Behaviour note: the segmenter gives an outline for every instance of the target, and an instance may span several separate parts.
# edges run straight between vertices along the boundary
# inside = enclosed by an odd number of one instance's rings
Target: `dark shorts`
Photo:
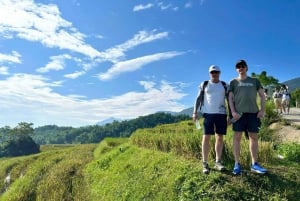
[[[227,115],[225,114],[209,114],[205,113],[203,114],[204,122],[203,120],[204,130],[204,134],[207,135],[212,135],[217,134],[226,135],[227,127]]]
[[[240,132],[247,131],[253,133],[258,133],[259,131],[260,125],[261,127],[261,122],[259,118],[257,118],[257,113],[243,113],[241,118],[237,121],[234,123],[233,124],[233,128],[232,126],[233,131]]]

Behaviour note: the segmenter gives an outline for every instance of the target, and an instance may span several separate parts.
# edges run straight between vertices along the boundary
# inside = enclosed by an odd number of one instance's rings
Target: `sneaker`
[[[216,167],[214,168],[220,171],[225,171],[226,169],[223,164],[219,161],[217,162],[216,162],[214,167]]]
[[[251,164],[251,171],[261,174],[264,174],[268,171],[266,169],[262,167],[256,162],[256,164],[255,162],[252,166]]]
[[[203,162],[203,173],[205,174],[209,174],[209,172],[210,170],[207,162]]]
[[[235,175],[239,175],[241,172],[241,167],[239,163],[236,163],[233,170],[233,174]]]

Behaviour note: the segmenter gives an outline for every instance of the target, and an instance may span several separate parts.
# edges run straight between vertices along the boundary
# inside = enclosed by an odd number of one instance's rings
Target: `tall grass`
[[[176,124],[161,125],[151,129],[145,129],[137,130],[131,137],[132,143],[142,147],[149,148],[156,150],[167,152],[172,152],[185,157],[190,158],[201,159],[201,143],[203,135],[203,130],[196,130],[194,124],[192,120],[188,121],[184,121]],[[263,141],[259,140],[259,161],[263,163],[270,163],[274,158],[275,154],[272,142]],[[232,152],[233,148],[232,143],[233,133],[231,128],[229,125],[228,129],[227,134],[224,138],[224,147],[222,159],[225,164],[232,165],[233,161],[234,161]],[[243,137],[241,143],[241,163],[245,165],[249,166],[251,157],[249,150],[249,141]],[[209,144],[211,148],[209,155],[210,160],[215,160],[215,155],[214,144],[215,140],[213,136]]]
[[[47,151],[32,156],[9,158],[4,160],[5,164],[0,166],[0,176],[3,178],[10,173],[11,179],[8,189],[4,185],[0,186],[2,190],[0,196],[0,201],[18,201],[53,200],[86,200],[87,197],[82,170],[86,164],[93,159],[93,151],[97,145],[75,145],[77,146],[65,147],[59,147],[62,149],[47,149]]]

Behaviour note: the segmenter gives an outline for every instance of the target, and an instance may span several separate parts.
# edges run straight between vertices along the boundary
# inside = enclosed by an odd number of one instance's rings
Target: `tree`
[[[260,74],[252,73],[251,72],[251,77],[255,77],[259,79],[261,83],[265,88],[276,87],[280,85],[278,81],[278,79],[276,79],[272,76],[267,76],[267,72],[266,71],[262,71]]]
[[[291,99],[290,103],[291,105],[299,107],[300,103],[300,89],[297,89],[291,93]]]
[[[40,152],[40,148],[38,144],[36,144],[32,138],[31,139],[30,134],[33,134],[34,130],[32,127],[34,125],[31,123],[21,122],[15,128],[11,129],[8,126],[4,129],[10,134],[10,138],[6,141],[4,142],[0,148],[0,156],[9,156],[7,157],[25,155],[38,153]]]
[[[11,130],[10,134],[13,136],[18,136],[16,137],[23,136],[29,136],[29,135],[34,133],[34,129],[33,128],[32,129],[33,123],[20,122],[16,127]]]

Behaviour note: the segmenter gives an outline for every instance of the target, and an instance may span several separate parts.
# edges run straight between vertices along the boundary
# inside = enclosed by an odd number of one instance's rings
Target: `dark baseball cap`
[[[235,67],[242,65],[247,67],[247,64],[245,60],[240,60],[238,61],[237,62],[235,66],[237,66]]]

